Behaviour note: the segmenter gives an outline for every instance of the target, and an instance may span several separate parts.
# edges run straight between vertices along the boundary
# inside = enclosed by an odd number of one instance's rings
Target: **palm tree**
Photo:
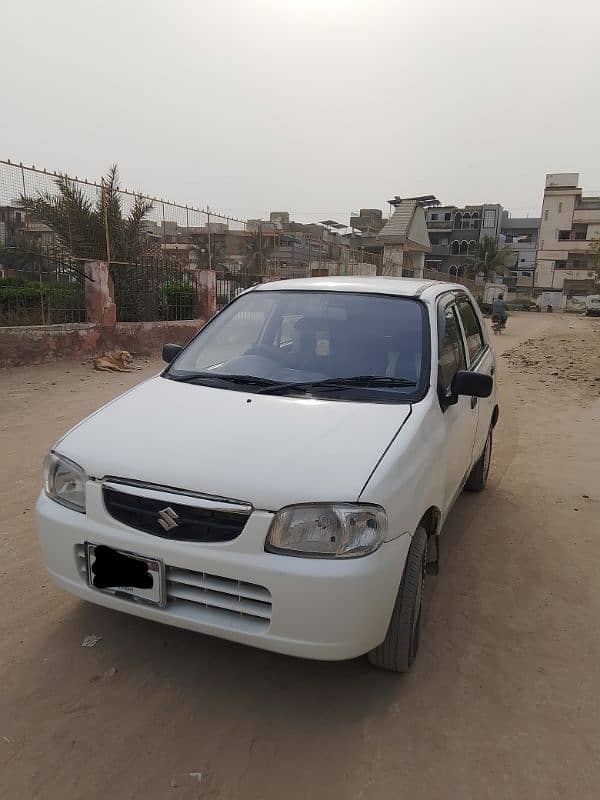
[[[472,277],[482,272],[486,280],[497,273],[504,275],[507,269],[510,265],[510,259],[514,260],[516,251],[507,246],[500,246],[496,238],[487,234],[478,242],[474,254],[465,259],[466,268]]]
[[[139,195],[134,195],[131,211],[125,216],[123,212],[117,165],[113,164],[102,181],[102,187],[95,202],[87,197],[80,184],[65,175],[60,175],[54,180],[59,193],[42,192],[36,197],[21,195],[20,206],[33,217],[49,226],[54,232],[61,248],[76,258],[87,259],[105,258],[110,261],[132,262],[147,249],[143,234],[142,222],[152,209],[152,202]]]

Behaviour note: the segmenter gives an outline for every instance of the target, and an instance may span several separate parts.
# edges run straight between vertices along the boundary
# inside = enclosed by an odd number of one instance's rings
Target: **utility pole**
[[[207,205],[207,223],[208,245],[208,269],[212,271],[212,257],[211,234],[210,209]]]

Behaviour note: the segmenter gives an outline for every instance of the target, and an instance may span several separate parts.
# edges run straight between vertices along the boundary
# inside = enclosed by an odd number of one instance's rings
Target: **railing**
[[[42,325],[86,322],[85,297],[85,277],[80,264],[68,258],[65,254],[50,248],[32,250],[15,247],[0,247],[0,326]]]
[[[153,258],[144,258],[133,264],[114,264],[109,268],[114,287],[114,295],[117,312],[117,321],[122,322],[146,322],[162,320],[186,320],[195,319],[198,315],[198,294],[197,275],[195,271],[183,268],[179,264]]]
[[[427,227],[430,229],[436,229],[451,230],[453,227],[453,220],[427,220]]]

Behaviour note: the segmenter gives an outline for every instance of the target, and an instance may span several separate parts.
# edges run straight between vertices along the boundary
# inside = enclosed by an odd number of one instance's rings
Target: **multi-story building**
[[[600,196],[584,196],[579,185],[579,173],[546,174],[538,246],[536,256],[535,285],[537,289],[576,291],[593,291],[595,275],[593,260],[589,250],[590,241],[600,236]]]
[[[11,244],[20,243],[26,246],[31,246],[43,248],[49,247],[55,244],[55,235],[51,228],[45,224],[34,220],[22,208],[10,206],[0,206],[0,246],[5,246]]]
[[[505,211],[501,228],[501,241],[514,252],[514,259],[506,264],[510,269],[504,277],[504,281],[510,289],[522,294],[532,292],[540,221],[539,217],[525,218],[512,217]]]
[[[481,204],[479,205],[468,205],[461,208],[454,206],[439,206],[426,209],[426,222],[432,249],[426,256],[426,267],[455,275],[464,274],[467,257],[474,254],[480,240],[487,235],[497,239],[500,235],[504,209],[498,204]]]

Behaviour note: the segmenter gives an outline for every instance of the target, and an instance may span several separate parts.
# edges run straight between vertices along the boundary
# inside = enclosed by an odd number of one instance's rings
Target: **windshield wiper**
[[[174,381],[186,383],[203,383],[215,381],[232,384],[251,385],[256,385],[267,388],[278,385],[279,382],[269,379],[251,375],[215,373],[211,372],[183,372],[179,374],[167,373],[164,377]]]
[[[354,388],[389,387],[393,388],[400,387],[413,387],[417,385],[416,381],[401,377],[366,375],[338,377],[314,381],[275,383],[264,387],[259,393],[269,393],[289,390],[304,390],[323,389],[342,390]]]

